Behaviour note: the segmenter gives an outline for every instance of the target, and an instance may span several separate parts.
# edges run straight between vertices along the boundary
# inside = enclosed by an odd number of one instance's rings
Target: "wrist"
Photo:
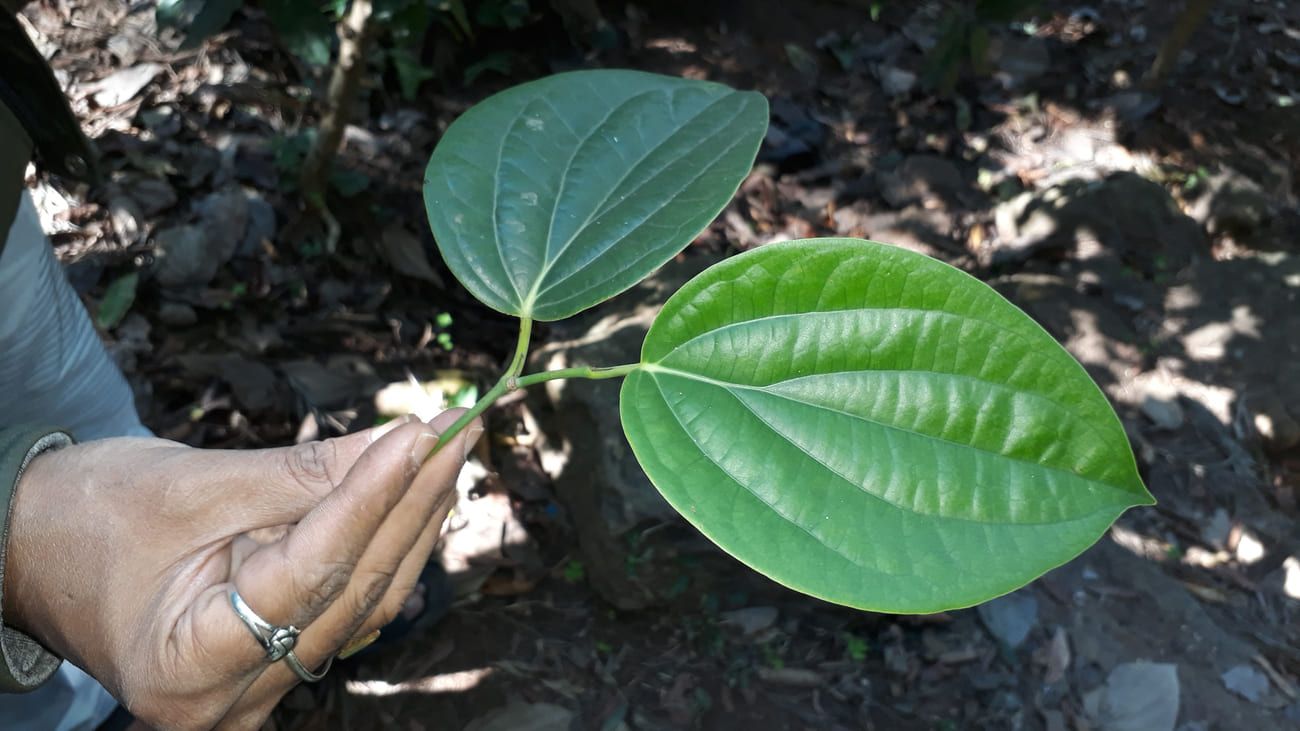
[[[7,454],[0,457],[0,480],[10,486],[7,500],[0,502],[0,510],[6,511],[0,527],[0,576],[3,580],[0,590],[0,620],[5,626],[40,637],[40,628],[36,626],[29,608],[31,603],[30,579],[34,571],[30,514],[35,505],[48,489],[46,476],[50,461],[56,459],[50,452],[72,444],[71,438],[64,432],[35,430],[13,444]]]
[[[22,528],[27,510],[18,499],[19,483],[23,483],[23,489],[39,494],[46,491],[31,484],[39,481],[33,470],[38,473],[49,458],[41,456],[49,451],[73,443],[67,434],[56,430],[33,428],[0,429],[0,692],[21,692],[37,687],[57,669],[61,660],[42,646],[43,635],[31,620],[34,615],[27,609],[29,596],[23,569],[31,569],[29,556],[33,553]]]

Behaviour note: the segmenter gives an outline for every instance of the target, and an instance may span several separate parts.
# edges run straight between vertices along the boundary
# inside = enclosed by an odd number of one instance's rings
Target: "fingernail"
[[[464,440],[462,460],[467,460],[470,454],[477,442],[484,432],[484,428],[480,426],[474,426],[467,429]]]
[[[417,418],[415,414],[407,414],[407,415],[394,419],[386,423],[371,430],[369,442],[373,443],[385,435],[397,428],[403,425],[411,422]]]
[[[422,432],[416,439],[411,451],[410,456],[413,469],[418,471],[423,464],[437,442],[438,436],[428,432]]]

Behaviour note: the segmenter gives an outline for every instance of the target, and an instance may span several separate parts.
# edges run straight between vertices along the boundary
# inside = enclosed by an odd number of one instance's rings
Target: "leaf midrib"
[[[769,390],[770,386],[786,382],[781,381],[762,387],[731,383],[655,364],[643,364],[643,368],[663,391],[656,373],[662,373],[718,387],[729,392],[747,411],[754,412],[735,391],[742,390],[763,393],[786,401],[852,418],[878,427],[931,440],[964,450],[969,450],[1030,467],[1065,475],[1106,488],[1109,492],[1127,496],[1131,493],[1121,487],[1068,470],[1002,454],[971,445],[958,442],[818,404],[810,403],[776,391]],[[990,525],[1056,525],[1063,521],[1006,521],[982,520],[922,512],[892,502],[863,488],[788,439],[769,424],[761,416],[754,414],[775,436],[790,443],[814,461],[847,483],[855,486],[865,494],[901,510],[928,517]],[[836,371],[846,373],[869,373],[873,371]],[[1122,501],[1126,508],[1133,503]]]
[[[820,315],[834,315],[854,313],[891,313],[895,312],[937,316],[967,320],[989,326],[1028,345],[1033,345],[1028,334],[976,316],[924,308],[878,306],[774,314],[732,322],[701,332],[674,346],[666,353],[652,362],[657,365],[661,364],[682,348],[690,344],[721,332],[760,322],[801,318]],[[1074,409],[1039,391],[1023,392],[1039,397],[1067,412],[1074,413]],[[924,371],[946,376],[963,376],[995,386],[1003,384],[962,374],[945,373],[940,371]],[[1106,436],[1099,431],[1098,426],[1086,421],[1087,429],[1107,444]],[[835,371],[840,372],[883,372],[902,369],[867,369],[859,371]],[[792,379],[786,379],[769,385],[775,385]],[[922,372],[922,369],[908,369],[914,372]],[[647,342],[653,334],[653,330],[647,337]]]
[[[664,138],[650,148],[627,168],[601,201],[591,210],[586,218],[551,257],[550,251],[553,226],[573,162],[581,149],[617,111],[633,101],[649,94],[661,92],[663,90],[654,90],[631,97],[611,111],[586,135],[576,145],[562,174],[561,182],[548,225],[543,266],[535,278],[529,294],[528,302],[524,303],[525,309],[531,309],[537,299],[554,287],[554,283],[545,289],[539,289],[550,271],[572,244],[595,218],[601,214],[609,200],[637,167],[680,133],[682,129],[688,126],[705,113],[733,94],[723,94],[708,103],[682,122]],[[666,92],[671,100],[674,93]]]
[[[737,140],[728,145],[705,165],[701,167],[701,171],[647,215],[632,229],[626,232],[618,238],[605,244],[602,248],[593,253],[572,272],[548,285],[537,293],[539,297],[549,292],[570,279],[619,244],[625,241],[650,219],[678,200],[683,192],[711,170],[713,165],[729,154],[745,140],[737,137]],[[553,308],[564,302],[582,298],[592,289],[598,288],[598,284],[588,286],[550,303]],[[661,250],[654,247],[636,261]],[[706,139],[695,147],[701,146],[708,140]],[[680,223],[677,228],[681,228]]]
[[[520,304],[526,309],[530,309],[537,295],[537,287],[544,278],[551,265],[550,249],[554,223],[557,217],[559,204],[563,199],[569,175],[577,155],[599,130],[619,111],[638,100],[649,95],[662,92],[662,89],[652,89],[629,97],[609,110],[587,133],[579,137],[575,134],[576,142],[563,169],[549,220],[544,245],[542,270],[535,276],[527,302]],[[575,230],[580,232],[590,220],[590,218]],[[566,126],[572,134],[572,128],[566,122]],[[542,100],[550,106],[549,100]],[[561,252],[568,245],[567,241]],[[604,204],[604,200],[596,208]]]
[[[865,564],[828,543],[804,524],[784,514],[774,505],[755,492],[746,484],[696,445],[696,451],[735,484],[774,513],[786,523],[799,529],[828,550],[857,567],[892,577],[919,576],[913,572],[895,573]],[[1105,506],[1068,520],[1045,523],[1002,523],[981,521],[922,513],[897,505],[869,492],[862,490],[862,494],[887,506],[927,519],[991,526],[1028,527],[1049,525],[1061,527],[1090,520],[1098,514],[1114,508]],[[662,400],[683,433],[689,436],[691,432],[682,421],[680,415],[670,405],[661,383],[650,373],[651,377]]]

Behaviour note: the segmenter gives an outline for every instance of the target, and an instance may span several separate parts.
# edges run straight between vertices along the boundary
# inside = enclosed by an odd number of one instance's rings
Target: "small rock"
[[[738,628],[744,636],[752,636],[772,626],[777,620],[779,613],[775,607],[767,606],[757,606],[724,612],[720,615],[722,624]]]
[[[909,94],[916,85],[918,77],[915,73],[893,66],[882,65],[876,69],[881,85],[886,94],[892,97],[900,97]]]
[[[982,604],[977,607],[978,615],[992,635],[1000,642],[1010,649],[1015,649],[1023,643],[1038,621],[1038,604],[1035,597],[1025,592],[1017,592]]]
[[[170,302],[164,302],[160,305],[158,316],[160,321],[167,325],[175,327],[186,327],[197,323],[198,317],[194,308],[184,303]]]
[[[203,228],[197,225],[182,225],[159,230],[154,237],[157,254],[157,267],[154,273],[161,284],[168,287],[179,287],[189,285],[202,285],[211,281],[221,263],[218,250],[208,244]]]
[[[895,171],[882,172],[879,176],[881,194],[892,207],[902,209],[914,204],[921,204],[931,208],[940,205],[948,207],[959,207],[969,188],[957,167],[948,159],[935,155],[917,154],[907,157]]]
[[[132,176],[123,182],[123,189],[127,195],[135,200],[144,216],[152,217],[174,206],[177,202],[177,196],[175,191],[169,183],[159,178],[144,176]]]
[[[1269,688],[1269,681],[1267,677],[1253,666],[1248,664],[1242,664],[1234,667],[1222,674],[1221,678],[1224,685],[1227,689],[1253,703],[1258,703]]]
[[[1140,405],[1142,412],[1154,423],[1157,428],[1167,431],[1174,431],[1180,428],[1184,422],[1184,413],[1176,399],[1164,399],[1148,394],[1143,399]]]
[[[139,243],[146,233],[142,222],[144,217],[140,207],[133,198],[121,193],[115,193],[109,198],[108,209],[111,224],[115,233],[128,245]]]
[[[218,265],[228,262],[244,239],[248,224],[249,216],[248,199],[241,189],[235,186],[229,186],[203,197],[195,205],[195,210],[199,217]]]
[[[1084,710],[1100,731],[1172,731],[1176,724],[1180,700],[1177,665],[1140,661],[1119,665],[1111,671],[1104,686],[1084,695]]]

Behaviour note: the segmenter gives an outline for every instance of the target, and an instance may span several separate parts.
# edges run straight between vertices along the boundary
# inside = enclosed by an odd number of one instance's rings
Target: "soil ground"
[[[704,78],[764,92],[772,101],[773,131],[736,200],[682,257],[716,257],[789,237],[859,235],[926,252],[975,274],[1024,307],[1080,359],[1116,405],[1159,507],[1129,512],[1096,548],[1008,599],[981,610],[902,618],[849,611],[791,593],[711,549],[681,524],[651,521],[623,534],[614,556],[583,553],[584,531],[544,470],[532,401],[499,408],[448,535],[448,565],[460,595],[446,620],[339,666],[325,683],[291,693],[272,721],[276,728],[1086,729],[1118,728],[1122,716],[1173,702],[1180,730],[1300,727],[1300,532],[1296,527],[1300,461],[1300,224],[1295,175],[1300,166],[1300,5],[1219,1],[1163,84],[1146,91],[1141,82],[1182,4],[1108,0],[1085,6],[1046,1],[1028,24],[993,26],[989,69],[960,75],[949,92],[926,90],[926,50],[940,40],[943,3],[717,1],[601,5],[615,41],[574,41],[548,9],[531,25],[423,56],[444,73],[405,99],[388,69],[375,74],[343,151],[332,206],[344,229],[337,252],[321,251],[319,229],[292,190],[294,152],[316,115],[309,89],[320,75],[283,52],[258,10],[241,11],[230,30],[188,53],[157,39],[148,3],[35,2],[23,12],[104,156],[111,183],[94,191],[37,176],[31,182],[60,254],[93,312],[122,273],[144,272],[129,314],[104,334],[136,389],[147,424],[160,435],[202,447],[265,447],[362,428],[377,419],[373,395],[383,384],[441,379],[449,388],[492,383],[515,336],[512,322],[473,303],[434,254],[419,192],[424,164],[441,130],[470,104],[515,82],[565,68],[619,66]],[[208,277],[168,285],[158,278],[157,252],[195,226],[239,244]],[[588,573],[613,561],[658,598],[635,607],[590,582]],[[464,79],[459,69],[509,48],[510,70]],[[115,71],[157,64],[143,85],[125,90]],[[538,345],[563,338],[567,330],[540,328]],[[1169,679],[1143,662],[1174,666]]]

